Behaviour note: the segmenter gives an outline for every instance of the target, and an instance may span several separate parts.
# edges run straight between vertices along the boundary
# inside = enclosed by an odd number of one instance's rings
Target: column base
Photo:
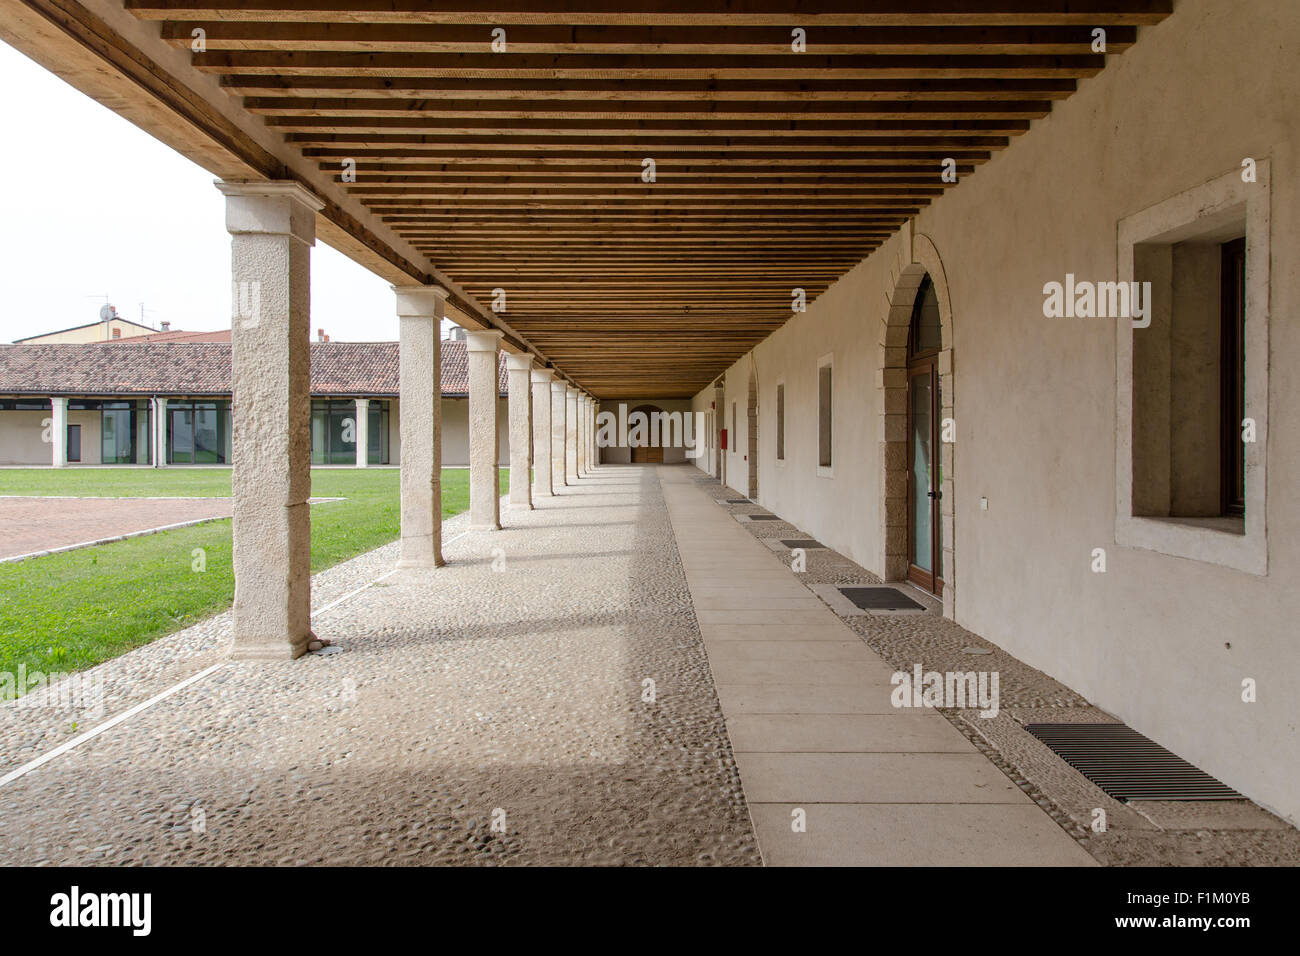
[[[309,635],[291,643],[282,641],[270,641],[263,643],[236,643],[230,654],[230,660],[293,660],[306,653],[308,643],[314,638]]]
[[[468,529],[471,531],[497,531],[502,530],[502,526],[498,523],[486,523],[482,524],[471,524]]]

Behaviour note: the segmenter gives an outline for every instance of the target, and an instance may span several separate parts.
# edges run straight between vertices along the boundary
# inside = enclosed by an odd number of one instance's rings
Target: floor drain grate
[[[1126,725],[1114,723],[1100,724],[1044,724],[1026,724],[1025,729],[1110,796],[1125,803],[1134,800],[1158,800],[1179,801],[1244,799],[1242,795]]]
[[[782,545],[788,548],[817,549],[823,549],[826,547],[814,539],[807,538],[803,539],[780,539]]]
[[[775,515],[759,514],[747,515],[750,521],[777,521],[782,520],[779,516]]]
[[[750,499],[744,498],[737,498],[735,499],[725,499],[726,504],[751,504]]]
[[[850,601],[861,610],[924,610],[923,606],[892,587],[841,587],[837,589]]]

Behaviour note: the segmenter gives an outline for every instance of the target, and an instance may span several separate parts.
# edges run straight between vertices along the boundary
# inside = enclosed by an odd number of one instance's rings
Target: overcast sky
[[[96,321],[106,299],[126,318],[139,322],[142,302],[147,325],[170,320],[172,330],[216,330],[230,326],[230,239],[224,228],[223,203],[210,174],[8,46],[0,42],[0,88],[23,93],[4,97],[0,108],[5,184],[0,196],[0,342]],[[395,302],[388,283],[319,241],[312,251],[312,335],[322,327],[334,341],[396,340]]]

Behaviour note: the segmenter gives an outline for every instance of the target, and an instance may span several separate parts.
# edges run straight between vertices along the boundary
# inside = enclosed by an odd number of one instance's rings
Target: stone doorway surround
[[[908,555],[907,475],[907,343],[914,300],[923,277],[930,275],[940,306],[942,347],[937,358],[941,395],[941,419],[956,422],[953,353],[953,320],[951,299],[942,260],[933,241],[925,234],[913,234],[910,221],[902,231],[906,262],[900,261],[891,271],[881,331],[877,385],[882,391],[878,454],[883,467],[881,512],[882,576],[885,581],[904,581],[907,575]],[[943,474],[940,516],[944,581],[942,598],[944,617],[955,618],[956,578],[955,541],[955,442],[941,442],[938,455]]]

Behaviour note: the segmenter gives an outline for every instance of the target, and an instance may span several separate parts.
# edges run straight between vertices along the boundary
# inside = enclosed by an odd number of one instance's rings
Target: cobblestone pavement
[[[0,497],[0,559],[60,548],[184,522],[227,517],[231,514],[232,498],[92,498]]]
[[[296,662],[222,662],[229,645],[229,617],[223,614],[106,663],[90,672],[103,686],[107,711],[94,721],[50,703],[0,706],[0,775],[217,662],[216,671],[0,789],[0,860],[10,863],[481,864],[758,864],[759,856],[654,469],[607,466],[528,513],[503,509],[504,531],[465,533],[466,515],[445,522],[447,568],[393,571],[397,546],[386,546],[314,577],[313,606],[321,609],[367,583],[383,580],[314,618],[314,629],[333,645]]]
[[[1166,802],[1136,801],[1126,804],[1113,800],[1022,728],[1028,722],[1118,722],[1118,718],[1097,708],[1072,689],[942,616],[936,601],[925,614],[841,616],[890,666],[909,672],[919,662],[925,671],[998,671],[1001,711],[996,718],[981,718],[968,710],[941,711],[993,762],[1099,861],[1109,865],[1300,865],[1300,831],[1249,801]],[[882,580],[846,557],[826,548],[806,549],[806,571],[798,577],[816,594],[819,585],[880,585]],[[774,561],[790,568],[792,553],[777,540],[813,537],[782,519],[738,523],[772,548]],[[695,469],[692,478],[732,515],[771,514],[753,502],[727,503],[743,496]],[[1093,832],[1094,809],[1105,810],[1106,832]],[[903,591],[924,602],[924,595],[904,584]]]

